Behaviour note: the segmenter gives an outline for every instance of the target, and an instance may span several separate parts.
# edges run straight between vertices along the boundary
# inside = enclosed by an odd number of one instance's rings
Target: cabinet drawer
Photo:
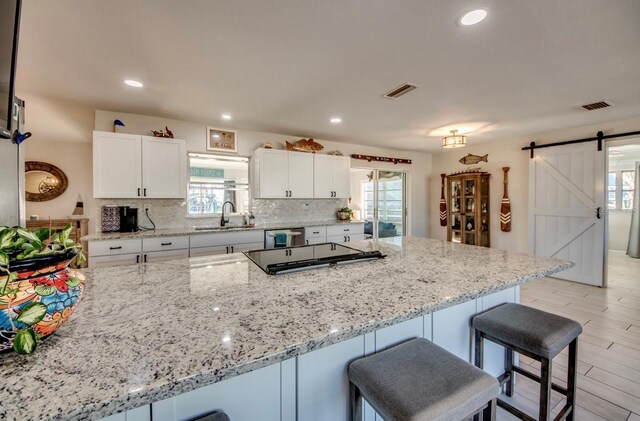
[[[189,236],[173,236],[171,237],[144,238],[142,242],[142,247],[144,252],[163,251],[168,250],[189,249]]]
[[[317,237],[315,238],[310,238],[305,240],[305,244],[308,245],[320,244],[328,242],[327,241],[327,237]]]
[[[142,249],[142,243],[141,239],[123,239],[119,240],[89,241],[89,257],[98,256],[108,256],[133,253],[140,253]]]
[[[364,234],[364,224],[347,224],[343,225],[333,225],[327,227],[327,236],[347,235],[360,234]]]
[[[115,266],[130,265],[134,265],[140,263],[141,259],[140,254],[136,253],[134,254],[124,254],[109,256],[93,256],[88,259],[89,268],[93,268]]]
[[[325,226],[315,226],[313,227],[305,227],[305,239],[317,238],[322,237],[326,237],[327,233],[327,227]]]
[[[189,257],[189,249],[182,249],[180,250],[174,250],[160,251],[148,252],[143,254],[143,261],[147,263],[160,262],[170,260],[181,259],[185,259]]]
[[[248,243],[228,245],[221,246],[217,246],[194,248],[190,248],[190,257],[200,257],[207,256],[224,254],[237,253],[250,250],[259,250],[264,248],[264,242],[257,242],[255,243]]]
[[[218,246],[222,246],[247,243],[264,243],[264,231],[260,230],[251,230],[249,231],[214,233],[192,235],[190,239],[190,244],[192,248]]]

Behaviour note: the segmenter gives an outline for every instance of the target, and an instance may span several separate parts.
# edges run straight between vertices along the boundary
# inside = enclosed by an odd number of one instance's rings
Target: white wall
[[[489,154],[488,163],[482,162],[479,166],[492,174],[490,183],[491,217],[491,246],[500,249],[527,252],[528,248],[528,151],[520,150],[532,141],[541,144],[594,136],[600,129],[609,134],[635,131],[640,129],[640,117],[633,119],[553,132],[531,137],[474,145],[473,136],[469,136],[468,142],[470,146],[457,150],[446,150],[434,155],[430,181],[429,211],[430,233],[433,238],[446,239],[446,227],[439,226],[440,173],[448,174],[467,168],[457,161],[469,153],[477,155]],[[512,232],[500,232],[499,213],[503,179],[501,167],[509,165],[509,195],[511,200],[512,220]]]
[[[64,101],[56,100],[22,91],[19,95],[27,103],[26,114],[26,127],[34,135],[24,143],[25,160],[47,162],[60,168],[68,177],[69,185],[66,191],[59,197],[45,202],[26,202],[26,216],[37,215],[42,219],[68,218],[74,209],[78,194],[83,197],[85,208],[85,217],[89,218],[89,232],[93,231],[95,224],[93,216],[95,208],[92,189],[92,133],[94,121],[94,113],[92,109]]]
[[[355,153],[413,159],[413,165],[397,165],[386,163],[369,163],[365,161],[352,160],[352,166],[356,167],[390,169],[400,169],[408,172],[409,180],[408,199],[410,210],[410,219],[409,224],[411,235],[418,236],[428,236],[428,211],[428,181],[431,170],[431,155],[423,153],[400,151],[384,148],[378,148],[346,143],[318,140],[325,148],[323,152],[339,150],[348,155]],[[135,134],[149,134],[152,129],[157,130],[168,126],[177,138],[186,139],[188,152],[206,152],[206,124],[133,114],[96,110],[95,115],[95,130],[108,131],[113,131],[113,121],[119,118],[125,125],[125,132]],[[237,130],[238,148],[238,155],[250,156],[256,148],[261,147],[266,141],[270,141],[276,148],[283,148],[284,141],[295,141],[301,137],[243,130]]]

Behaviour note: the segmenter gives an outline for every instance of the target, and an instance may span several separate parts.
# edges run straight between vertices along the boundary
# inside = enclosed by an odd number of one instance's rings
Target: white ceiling
[[[163,116],[225,126],[412,150],[439,150],[439,136],[451,128],[471,129],[469,143],[525,136],[640,116],[640,0],[507,0],[285,0],[223,1],[201,0],[24,0],[18,69],[18,89],[71,100],[94,108]],[[465,12],[481,6],[490,12],[486,20],[473,27],[462,27],[455,22]],[[423,87],[395,101],[382,98],[383,93],[408,80]],[[576,106],[604,99],[616,104],[611,108],[588,112]],[[127,78],[143,81],[144,89],[129,88],[121,82]],[[344,118],[339,126],[328,123],[332,115]],[[220,121],[220,114],[228,112],[234,117],[231,122]]]

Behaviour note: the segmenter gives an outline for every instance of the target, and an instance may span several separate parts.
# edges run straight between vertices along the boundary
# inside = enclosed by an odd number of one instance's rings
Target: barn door
[[[595,143],[586,143],[546,148],[535,150],[535,157],[530,160],[529,189],[529,202],[530,252],[535,255],[550,256],[575,262],[575,267],[553,276],[563,279],[593,285],[604,286],[605,278],[605,219],[606,215],[605,194],[605,151],[597,151]]]

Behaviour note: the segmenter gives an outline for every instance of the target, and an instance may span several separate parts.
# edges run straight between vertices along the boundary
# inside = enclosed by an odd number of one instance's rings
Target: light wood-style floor
[[[583,333],[580,337],[578,349],[578,386],[576,419],[580,421],[599,420],[619,420],[640,421],[640,259],[632,259],[620,252],[611,252],[609,258],[609,288],[599,288],[548,278],[525,285],[521,290],[521,303],[576,320],[583,325]],[[518,375],[513,402],[532,416],[537,417],[538,384]],[[567,360],[566,350],[554,359],[552,372],[555,382],[565,385]],[[534,371],[539,370],[539,363],[526,357],[520,357],[520,365]],[[564,404],[560,395],[553,392],[554,417]],[[498,420],[512,420],[517,419],[499,408]]]

